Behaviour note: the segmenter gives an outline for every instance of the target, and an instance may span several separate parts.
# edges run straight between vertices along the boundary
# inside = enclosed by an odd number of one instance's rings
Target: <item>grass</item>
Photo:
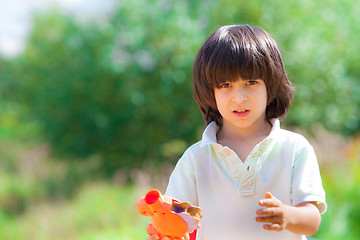
[[[322,216],[322,222],[320,230],[315,236],[320,239],[335,239],[339,240],[358,239],[360,235],[360,229],[357,227],[360,226],[360,210],[358,207],[358,202],[360,198],[360,165],[358,160],[342,164],[335,164],[332,166],[332,170],[323,175],[323,180],[324,186],[327,196],[328,211]]]
[[[46,240],[50,239],[57,240],[70,239],[74,240],[127,239],[146,239],[147,235],[145,231],[146,226],[149,220],[136,213],[135,204],[140,194],[136,188],[131,186],[125,187],[120,187],[116,185],[104,182],[87,183],[76,195],[72,200],[56,202],[40,202],[29,207],[25,214],[16,217],[12,216],[0,215],[0,239],[22,240],[24,239],[35,240]]]
[[[125,239],[146,239],[147,235],[145,230],[149,220],[137,213],[135,206],[137,200],[146,190],[134,185],[121,185],[112,181],[100,180],[92,175],[96,165],[93,159],[89,159],[89,161],[69,164],[52,158],[50,153],[45,144],[36,144],[10,140],[0,140],[0,239],[9,240],[22,240],[27,239],[32,240],[65,239],[70,240]]]
[[[12,216],[0,212],[0,239],[21,240],[25,239],[34,240],[45,240],[49,239],[58,240],[62,239],[77,240],[144,240],[147,236],[145,229],[149,219],[138,214],[135,208],[136,201],[147,189],[133,185],[121,186],[106,182],[87,182],[71,200],[49,201],[34,203],[22,214],[18,216]],[[360,223],[360,211],[357,206],[357,202],[360,197],[359,184],[360,166],[354,162],[340,168],[330,174],[323,174],[324,185],[327,191],[328,211],[324,214],[320,230],[313,238],[326,240],[337,239],[356,240],[360,234],[358,227]]]

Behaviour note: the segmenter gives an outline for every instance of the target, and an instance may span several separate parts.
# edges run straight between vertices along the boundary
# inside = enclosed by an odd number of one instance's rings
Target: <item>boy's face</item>
[[[266,124],[266,120],[265,115],[267,103],[267,92],[265,83],[261,79],[249,80],[241,80],[234,82],[227,82],[222,84],[214,89],[214,93],[217,107],[223,119],[223,128],[236,127],[232,130],[240,130],[238,129],[257,131],[258,127],[262,129]]]

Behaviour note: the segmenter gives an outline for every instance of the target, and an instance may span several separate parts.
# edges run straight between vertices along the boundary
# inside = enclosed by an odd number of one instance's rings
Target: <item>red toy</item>
[[[151,221],[147,227],[147,233],[152,236],[147,239],[172,240],[195,240],[196,232],[194,235],[193,231],[199,227],[201,217],[201,211],[199,207],[196,207],[187,202],[181,202],[173,198],[161,194],[158,190],[155,189],[150,191],[143,197],[139,199],[136,205],[138,212],[145,216],[152,216]]]

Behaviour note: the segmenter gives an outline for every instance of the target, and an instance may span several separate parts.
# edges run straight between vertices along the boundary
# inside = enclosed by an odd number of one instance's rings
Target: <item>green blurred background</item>
[[[168,177],[174,165],[186,147],[198,140],[205,126],[192,96],[192,63],[198,49],[207,36],[222,24],[248,24],[258,26],[269,32],[279,44],[290,77],[297,89],[295,99],[283,126],[306,136],[314,146],[318,156],[328,203],[328,211],[324,214],[320,230],[314,237],[318,239],[360,239],[360,209],[357,204],[360,198],[360,0],[295,0],[291,1],[239,0],[116,0],[112,10],[102,18],[82,20],[51,7],[36,13],[32,19],[32,29],[26,40],[24,50],[14,57],[0,57],[0,240],[41,240],[45,239],[94,240],[106,239],[137,240],[146,238],[145,227],[149,220],[136,213],[135,204],[138,198],[151,188],[165,189]]]

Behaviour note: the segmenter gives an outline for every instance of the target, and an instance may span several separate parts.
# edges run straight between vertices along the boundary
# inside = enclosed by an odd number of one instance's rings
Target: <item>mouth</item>
[[[250,111],[248,110],[235,110],[232,112],[237,113],[244,113]]]
[[[247,116],[249,114],[250,110],[244,109],[240,110],[235,110],[234,109],[233,114],[238,117],[243,118]]]

